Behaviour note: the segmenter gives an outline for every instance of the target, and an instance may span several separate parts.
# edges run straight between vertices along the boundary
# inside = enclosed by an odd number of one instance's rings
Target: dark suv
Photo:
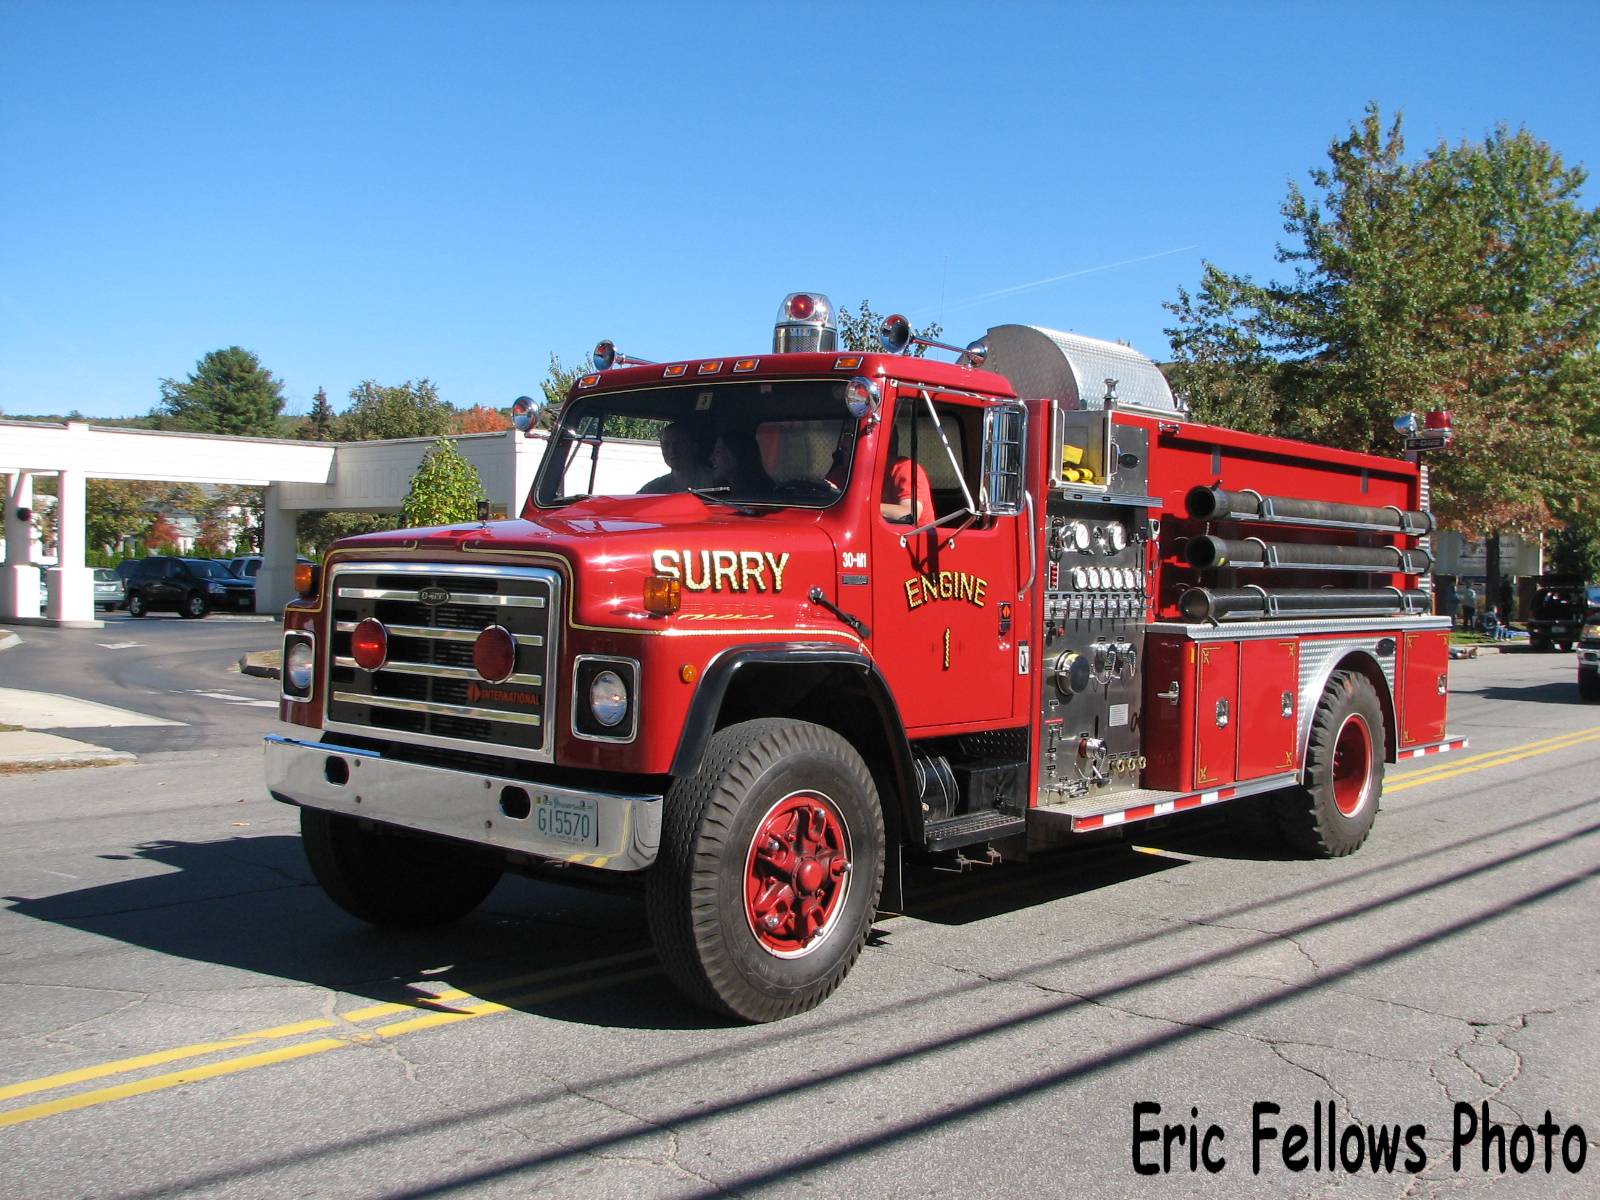
[[[1578,681],[1582,699],[1594,701],[1600,700],[1600,606],[1590,610],[1586,617],[1578,644]]]
[[[177,611],[187,618],[201,618],[211,611],[252,611],[254,607],[254,586],[229,572],[225,564],[212,560],[166,557],[151,557],[136,561],[126,579],[126,607],[131,617],[141,617],[154,610]]]

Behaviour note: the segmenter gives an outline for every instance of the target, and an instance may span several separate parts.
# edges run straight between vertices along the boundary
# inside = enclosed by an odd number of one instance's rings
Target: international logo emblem
[[[419,589],[418,598],[422,603],[432,606],[437,606],[447,603],[451,597],[450,593],[445,589],[437,587],[426,587]]]

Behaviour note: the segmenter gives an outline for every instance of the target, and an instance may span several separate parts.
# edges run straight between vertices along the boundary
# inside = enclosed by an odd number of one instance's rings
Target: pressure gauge
[[[1078,520],[1066,527],[1064,541],[1067,548],[1080,553],[1089,552],[1091,543],[1091,532],[1087,524]]]
[[[1111,522],[1105,528],[1105,537],[1108,553],[1115,554],[1124,550],[1128,544],[1127,533],[1123,525],[1119,522]]]
[[[1130,587],[1130,573],[1126,568],[1118,567],[1111,568],[1112,582],[1112,586],[1119,589],[1126,589]]]
[[[1076,567],[1071,570],[1071,581],[1074,588],[1078,590],[1083,590],[1089,587],[1088,572],[1085,568],[1080,567]]]

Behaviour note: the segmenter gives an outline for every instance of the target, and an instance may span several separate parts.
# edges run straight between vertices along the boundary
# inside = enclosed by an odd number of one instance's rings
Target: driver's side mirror
[[[532,437],[545,406],[543,402],[534,400],[525,395],[517,398],[511,409],[511,418],[514,427],[523,432],[524,436]]]
[[[1012,516],[1023,512],[1024,502],[1026,447],[1026,411],[1022,403],[1006,403],[990,409],[984,415],[981,474],[978,502],[981,516]]]

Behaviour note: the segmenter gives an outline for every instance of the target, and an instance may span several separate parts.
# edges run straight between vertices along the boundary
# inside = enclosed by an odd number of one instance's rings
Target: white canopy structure
[[[307,510],[398,511],[420,461],[435,439],[425,438],[349,443],[323,443],[97,427],[85,422],[44,423],[0,421],[0,494],[5,512],[6,556],[0,571],[0,622],[95,626],[91,570],[85,566],[85,485],[89,477],[264,486],[266,490],[262,569],[257,578],[257,611],[276,612],[292,597],[295,558],[294,513]],[[478,471],[492,503],[514,514],[532,483],[546,439],[508,432],[459,435],[451,439]],[[34,560],[31,524],[18,513],[32,508],[34,477],[58,476],[58,559],[49,569],[48,612],[39,612],[40,567]]]

